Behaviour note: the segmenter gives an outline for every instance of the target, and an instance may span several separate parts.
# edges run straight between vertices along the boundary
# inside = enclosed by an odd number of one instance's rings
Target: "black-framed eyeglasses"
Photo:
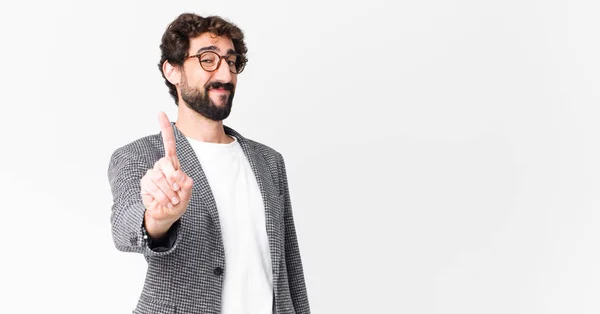
[[[235,74],[239,74],[243,71],[248,60],[243,55],[235,53],[233,54],[229,54],[225,56],[221,56],[217,53],[212,51],[206,51],[204,52],[190,56],[187,58],[198,58],[200,64],[203,69],[208,72],[212,72],[217,70],[221,64],[222,59],[225,59],[231,73]]]

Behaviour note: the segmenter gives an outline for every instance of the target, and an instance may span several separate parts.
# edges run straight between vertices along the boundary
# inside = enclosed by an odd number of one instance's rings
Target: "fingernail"
[[[179,201],[177,197],[173,197],[172,199],[172,203],[175,204],[177,204]]]
[[[169,209],[173,208],[173,205],[171,203],[167,203],[169,204],[167,205]]]
[[[179,187],[177,183],[174,183],[173,186],[174,191],[180,190],[179,189]]]

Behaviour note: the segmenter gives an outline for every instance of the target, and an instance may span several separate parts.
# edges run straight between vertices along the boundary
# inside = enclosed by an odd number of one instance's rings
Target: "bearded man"
[[[276,150],[245,137],[223,123],[230,113],[239,75],[247,63],[247,50],[242,31],[235,25],[217,16],[204,17],[187,13],[181,15],[168,26],[162,38],[159,67],[178,109],[177,121],[173,124],[162,111],[158,117],[160,133],[138,139],[115,150],[109,162],[108,176],[113,196],[111,222],[114,244],[119,251],[142,253],[148,264],[146,279],[134,313],[252,313],[277,314],[310,313],[301,259],[293,217],[284,158]]]

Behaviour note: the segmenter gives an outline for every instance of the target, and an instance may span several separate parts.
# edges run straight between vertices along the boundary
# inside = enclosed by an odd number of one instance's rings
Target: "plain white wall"
[[[224,122],[248,137],[276,148],[285,158],[311,307],[314,313],[600,313],[600,212],[600,133],[599,114],[600,55],[598,2],[573,0],[445,1],[310,1],[155,1],[25,1],[1,4],[0,19],[2,60],[0,186],[3,201],[0,229],[3,246],[0,255],[0,313],[130,313],[141,291],[147,264],[141,255],[118,252],[112,245],[109,219],[112,200],[106,172],[110,155],[116,148],[143,136],[159,132],[156,116],[162,109],[175,122],[177,112],[158,70],[160,38],[167,24],[182,12],[224,16],[241,27],[247,38],[250,63],[240,77],[231,117]]]

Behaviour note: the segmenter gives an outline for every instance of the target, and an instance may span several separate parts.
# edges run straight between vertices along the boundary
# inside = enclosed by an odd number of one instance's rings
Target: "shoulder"
[[[115,149],[111,157],[111,161],[122,160],[134,160],[152,165],[157,160],[161,158],[162,152],[162,141],[159,134],[153,134],[138,139],[124,145]]]
[[[245,137],[231,127],[225,126],[225,130],[227,134],[232,135],[245,142],[257,152],[261,154],[268,161],[272,161],[277,162],[283,158],[281,153],[280,153],[272,147],[255,140]]]
[[[255,150],[262,154],[265,158],[270,158],[275,159],[277,160],[282,159],[282,154],[273,148],[267,145],[254,140],[246,139],[246,141],[255,148]]]
[[[286,176],[285,165],[283,155],[279,152],[271,147],[262,143],[252,140],[246,139],[246,140],[262,158],[266,163],[273,178],[282,178]]]

